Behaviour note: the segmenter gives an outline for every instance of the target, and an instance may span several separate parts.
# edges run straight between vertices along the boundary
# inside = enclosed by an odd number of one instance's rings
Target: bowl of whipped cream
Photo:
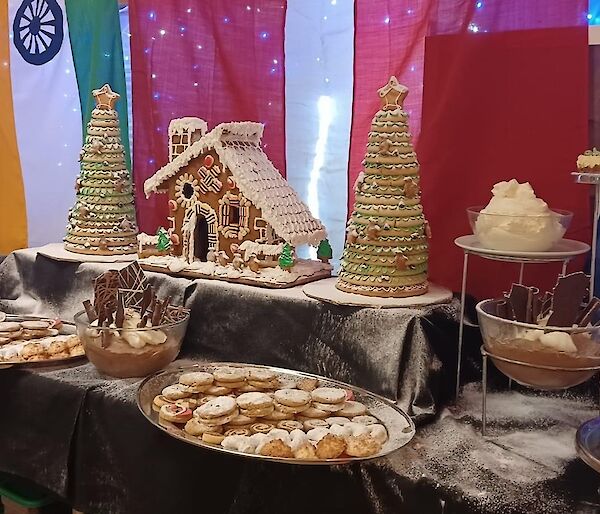
[[[483,247],[494,250],[511,252],[544,252],[550,250],[556,243],[562,239],[571,222],[573,214],[569,211],[550,209],[544,201],[536,196],[534,191],[529,183],[519,183],[516,179],[495,184],[492,190],[492,199],[485,207],[471,207],[467,209],[468,218],[474,234]]]

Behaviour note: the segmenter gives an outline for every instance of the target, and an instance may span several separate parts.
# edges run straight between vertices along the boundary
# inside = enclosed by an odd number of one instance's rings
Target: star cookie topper
[[[399,83],[395,76],[391,76],[387,84],[378,90],[378,93],[381,99],[382,105],[382,110],[393,110],[403,107],[403,103],[408,93],[408,88],[405,86]]]
[[[92,93],[96,102],[97,108],[102,109],[109,110],[113,110],[116,102],[121,96],[117,93],[112,91],[109,84],[104,84],[101,88],[93,90]]]

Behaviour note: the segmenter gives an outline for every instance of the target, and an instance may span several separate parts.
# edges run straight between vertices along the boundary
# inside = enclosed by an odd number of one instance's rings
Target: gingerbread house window
[[[219,228],[224,237],[235,239],[242,239],[249,231],[248,226],[250,205],[247,199],[242,195],[236,195],[228,191],[219,201],[220,205],[219,214]]]

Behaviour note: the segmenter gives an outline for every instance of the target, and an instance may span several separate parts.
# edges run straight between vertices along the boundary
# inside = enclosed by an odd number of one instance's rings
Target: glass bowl
[[[547,327],[504,319],[495,315],[495,306],[500,300],[485,300],[477,304],[476,308],[485,349],[495,366],[508,377],[523,385],[538,389],[559,390],[576,386],[591,378],[600,367],[600,326],[591,327]],[[543,344],[539,341],[539,336],[551,333],[560,333],[569,335],[577,350],[573,352],[561,351]],[[550,337],[565,338],[559,335]]]
[[[547,251],[563,237],[571,222],[574,213],[568,211],[552,209],[550,213],[542,215],[523,215],[491,214],[479,212],[485,207],[480,206],[467,208],[467,214],[471,228],[481,245],[489,249],[501,251],[528,252],[542,252]]]
[[[116,329],[93,326],[89,322],[85,311],[79,311],[74,318],[75,324],[86,355],[99,371],[108,375],[120,378],[143,377],[162,369],[172,362],[179,353],[189,320],[189,312],[185,312],[185,317],[179,321],[154,327]],[[128,341],[133,341],[136,347],[132,346]]]

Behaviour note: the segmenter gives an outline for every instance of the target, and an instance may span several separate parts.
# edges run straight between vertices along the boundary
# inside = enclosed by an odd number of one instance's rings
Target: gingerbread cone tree
[[[347,234],[340,275],[336,287],[342,291],[378,297],[403,297],[420,295],[427,291],[428,227],[422,209],[419,184],[419,164],[413,148],[407,122],[409,116],[403,109],[403,102],[409,91],[392,76],[388,83],[378,91],[383,105],[374,116],[369,134],[364,167],[355,184],[355,202],[353,211],[347,226]]]
[[[97,255],[129,254],[137,252],[137,235],[138,231],[135,212],[133,184],[125,164],[125,156],[121,138],[118,115],[114,107],[119,95],[111,90],[107,84],[92,92],[96,102],[91,119],[87,126],[87,132],[84,144],[80,154],[81,170],[76,182],[77,196],[75,206],[70,210],[65,245],[66,250],[78,253]]]

